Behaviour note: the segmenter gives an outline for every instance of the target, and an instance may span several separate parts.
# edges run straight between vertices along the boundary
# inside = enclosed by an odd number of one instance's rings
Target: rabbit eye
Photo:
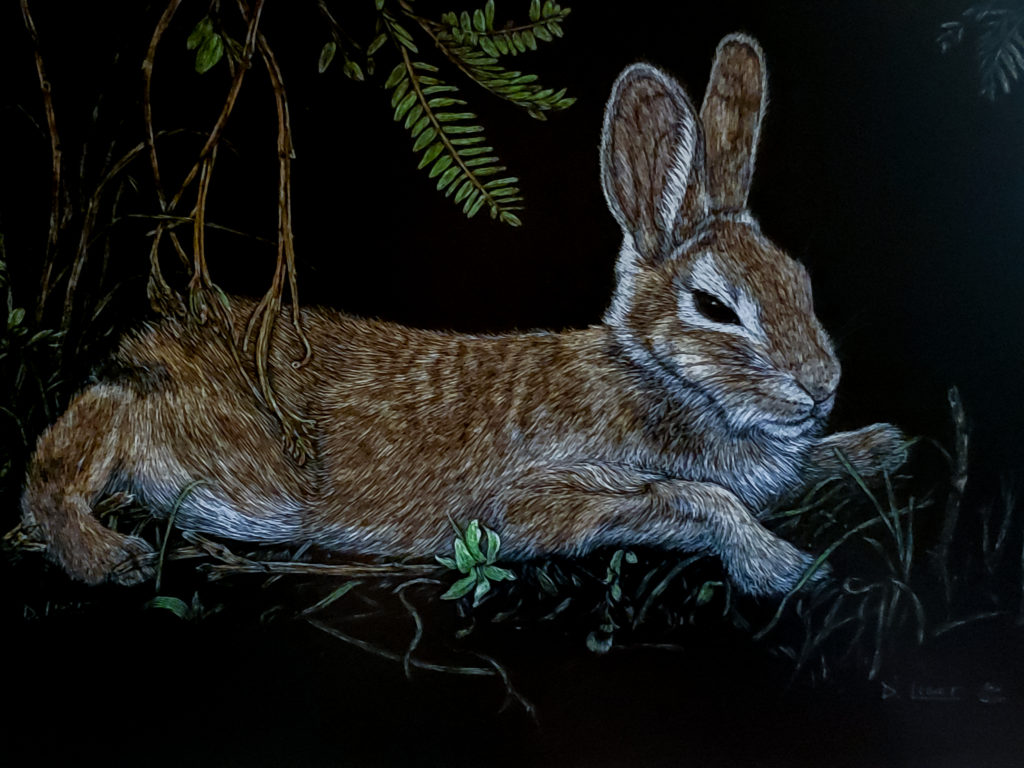
[[[707,319],[717,323],[740,325],[740,319],[734,310],[711,294],[700,290],[692,291],[695,309]]]

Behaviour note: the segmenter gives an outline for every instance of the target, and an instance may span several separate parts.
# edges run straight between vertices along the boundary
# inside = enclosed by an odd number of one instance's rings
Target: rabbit
[[[477,520],[500,534],[508,560],[586,553],[599,547],[639,546],[714,553],[737,588],[756,597],[783,594],[799,583],[812,557],[765,529],[757,516],[815,481],[842,473],[837,449],[867,478],[896,469],[906,458],[902,434],[888,423],[825,436],[823,432],[841,374],[830,338],[815,317],[807,271],[766,238],[746,206],[766,99],[766,65],[757,41],[735,33],[720,43],[700,113],[674,78],[646,63],[632,64],[617,78],[605,111],[600,151],[600,176],[609,209],[623,232],[614,295],[601,324],[569,331],[479,335],[423,330],[319,308],[302,308],[302,322],[315,354],[304,367],[293,367],[285,351],[300,343],[290,322],[277,322],[270,362],[275,391],[284,406],[311,419],[315,456],[302,465],[282,451],[280,423],[254,397],[221,338],[207,326],[178,318],[147,324],[122,340],[110,371],[79,393],[61,418],[42,435],[29,468],[21,505],[24,524],[39,531],[50,558],[82,582],[134,584],[154,575],[149,543],[105,527],[92,512],[102,494],[130,492],[159,517],[174,511],[176,527],[247,542],[316,546],[332,552],[381,557],[444,555],[451,547],[450,519]],[[231,303],[237,328],[242,326],[255,304],[238,298]]]

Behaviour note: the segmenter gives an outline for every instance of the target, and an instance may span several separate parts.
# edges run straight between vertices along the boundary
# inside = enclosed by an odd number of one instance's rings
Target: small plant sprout
[[[461,572],[464,576],[454,583],[440,598],[446,600],[456,600],[473,591],[473,605],[477,606],[490,589],[492,581],[515,580],[515,573],[495,565],[500,551],[500,538],[497,533],[486,528],[475,519],[469,523],[464,533],[454,521],[451,521],[456,533],[453,542],[455,558],[437,556],[436,560],[447,568]],[[482,546],[484,537],[486,537],[486,545]]]

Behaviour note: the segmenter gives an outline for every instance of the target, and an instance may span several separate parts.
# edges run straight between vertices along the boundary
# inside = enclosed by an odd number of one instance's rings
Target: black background
[[[542,124],[466,87],[491,139],[528,197],[523,227],[512,231],[481,215],[470,222],[417,171],[402,128],[393,123],[381,81],[394,63],[382,50],[379,76],[362,85],[342,78],[339,65],[317,76],[316,57],[327,35],[311,3],[270,3],[263,26],[285,68],[295,137],[294,215],[301,300],[417,325],[471,331],[573,327],[598,322],[610,296],[620,234],[605,207],[596,171],[603,101],[619,70],[642,59],[673,73],[699,101],[720,36],[740,29],[758,38],[768,58],[770,99],[750,204],[764,232],[810,268],[819,315],[836,340],[845,371],[834,421],[838,428],[890,420],[911,433],[950,439],[946,389],[959,386],[973,427],[972,482],[984,490],[1019,472],[1024,378],[1024,272],[1019,245],[1024,227],[1024,95],[1016,91],[991,103],[979,97],[975,52],[968,46],[942,56],[935,41],[941,23],[958,17],[962,2],[578,3],[565,26],[566,38],[515,64],[579,98],[572,108]],[[15,624],[14,699],[23,703],[8,735],[26,755],[58,763],[261,765],[1011,765],[1020,752],[1021,697],[1002,707],[881,701],[877,685],[823,690],[784,689],[785,674],[749,648],[732,662],[718,648],[692,659],[641,651],[598,658],[523,640],[523,692],[539,706],[539,727],[516,712],[500,714],[501,694],[492,684],[417,676],[407,683],[399,666],[341,648],[310,629],[180,625],[170,618],[116,614]],[[67,151],[74,157],[84,137],[118,123],[128,145],[142,137],[139,64],[161,7],[127,3],[33,4]],[[0,224],[21,304],[31,304],[46,227],[49,161],[47,138],[28,119],[42,120],[30,50],[14,3],[0,12],[4,89],[2,127],[7,158],[0,193]],[[210,220],[273,239],[276,197],[273,100],[262,72],[253,71],[227,132],[235,153],[221,152],[211,189]],[[224,65],[203,76],[191,72],[183,41],[206,5],[186,2],[164,40],[153,86],[156,127],[209,128],[229,81]],[[216,280],[229,291],[257,294],[269,285],[275,250],[268,244],[213,233],[208,257]],[[111,310],[125,324],[142,315],[147,243],[137,223],[126,222],[116,257],[121,283]],[[963,651],[924,674],[935,685],[974,682],[1001,664],[998,643]],[[142,191],[128,208],[153,213],[145,166],[136,168]],[[90,129],[97,92],[109,85],[109,111]],[[499,2],[498,17],[525,17],[527,3]],[[417,3],[425,16],[448,7]]]

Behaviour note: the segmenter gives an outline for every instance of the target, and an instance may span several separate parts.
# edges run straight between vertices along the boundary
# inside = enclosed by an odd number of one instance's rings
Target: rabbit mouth
[[[797,438],[812,435],[821,429],[821,419],[811,415],[799,420],[765,421],[758,425],[762,432],[774,438]]]

